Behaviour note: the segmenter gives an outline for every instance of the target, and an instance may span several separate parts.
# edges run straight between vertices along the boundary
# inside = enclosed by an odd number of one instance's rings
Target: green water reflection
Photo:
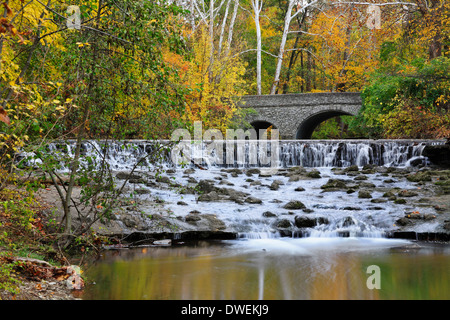
[[[128,250],[108,251],[86,271],[88,285],[82,295],[83,299],[132,300],[160,299],[169,300],[192,299],[230,299],[235,300],[278,299],[446,299],[450,299],[450,254],[448,245],[435,245],[379,247],[360,248],[356,250],[349,250],[344,247],[331,247],[324,250],[316,247],[302,247],[297,251],[270,250],[260,248],[253,250],[233,246],[228,243],[199,242],[195,244],[187,244],[168,247],[145,247]],[[366,283],[368,277],[367,268],[370,264],[380,266],[381,289],[368,289]]]

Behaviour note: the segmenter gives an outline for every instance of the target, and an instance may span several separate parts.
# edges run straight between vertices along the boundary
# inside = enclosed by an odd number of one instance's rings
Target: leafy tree
[[[34,158],[51,178],[59,193],[65,214],[64,238],[70,243],[73,237],[84,233],[92,223],[83,224],[75,231],[70,218],[73,210],[78,210],[77,205],[89,205],[94,211],[95,220],[108,217],[122,188],[116,189],[104,159],[94,168],[92,164],[82,165],[80,160],[82,144],[89,138],[121,139],[130,137],[151,138],[168,136],[173,129],[180,126],[179,118],[170,118],[172,111],[181,114],[184,109],[184,89],[172,80],[176,79],[175,70],[166,64],[163,58],[163,48],[169,48],[177,53],[183,50],[179,15],[183,14],[182,9],[173,4],[161,4],[150,1],[128,0],[120,2],[105,0],[58,2],[49,0],[45,3],[33,1],[26,3],[14,1],[10,6],[4,4],[4,24],[9,27],[1,32],[1,75],[0,90],[3,120],[6,114],[11,120],[9,125],[1,124],[0,164],[11,173],[15,172],[19,153],[34,152]],[[57,153],[48,153],[47,144],[54,139],[63,140],[69,138],[76,139],[72,157],[62,158]],[[79,6],[82,24],[80,29],[67,29],[66,12],[69,4]],[[75,203],[73,197],[74,184],[82,182],[82,203]],[[69,176],[66,182],[57,171],[62,167],[68,168]],[[2,174],[2,187],[7,182]]]
[[[414,6],[408,6],[404,16],[404,24],[399,38],[384,43],[380,50],[380,68],[371,75],[370,84],[363,90],[364,102],[364,108],[361,119],[374,136],[392,138],[442,138],[450,136],[449,99],[449,75],[450,68],[448,55],[450,40],[448,31],[450,12],[450,7],[447,1],[431,1],[428,6],[422,1],[413,1]]]
[[[237,54],[233,51],[219,55],[216,50],[212,53],[216,56],[213,60],[210,59],[211,50],[210,49],[211,41],[208,33],[205,28],[199,27],[191,38],[192,56],[191,60],[187,61],[182,56],[173,54],[170,56],[172,63],[178,70],[178,74],[183,84],[188,92],[186,95],[186,108],[184,118],[187,124],[192,126],[195,121],[201,121],[204,129],[216,129],[224,133],[233,123],[239,117],[236,105],[238,97],[245,95],[246,83],[243,77],[245,73],[245,64]]]

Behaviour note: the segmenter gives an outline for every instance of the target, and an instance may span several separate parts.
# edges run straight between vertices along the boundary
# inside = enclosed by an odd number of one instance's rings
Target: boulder
[[[321,178],[321,175],[319,171],[314,169],[314,170],[311,171],[307,173],[307,177],[314,178]]]
[[[182,173],[186,174],[190,174],[195,173],[195,169],[191,168],[189,168],[183,171],[185,172]]]
[[[134,173],[133,174],[125,172],[120,172],[116,174],[116,178],[120,180],[127,180],[133,179],[137,180],[138,179],[142,179],[142,176]]]
[[[311,228],[321,224],[327,224],[329,223],[328,219],[327,219],[323,217],[314,217],[316,218],[301,216],[296,216],[294,222],[295,220],[295,226],[299,228]]]
[[[287,181],[291,182],[295,182],[300,180],[304,178],[302,176],[297,174],[294,174],[289,176],[289,180]]]
[[[395,193],[391,190],[386,192],[383,194],[383,197],[390,198],[395,197]]]
[[[413,224],[411,220],[405,217],[403,217],[397,220],[396,221],[396,225],[401,226],[405,226]]]
[[[362,210],[362,208],[360,207],[347,206],[343,208],[343,210],[358,211]]]
[[[208,193],[214,190],[215,190],[214,184],[212,182],[205,180],[200,180],[198,184],[197,185],[197,190],[200,192],[204,193]]]
[[[207,222],[208,229],[211,230],[217,231],[218,230],[222,230],[226,229],[226,224],[221,220],[214,214],[205,214],[201,215],[201,216],[204,221]]]
[[[408,175],[407,178],[408,181],[415,182],[432,181],[431,174],[429,171],[420,171],[416,173]]]
[[[372,196],[370,192],[366,190],[360,190],[358,193],[358,198],[372,198]]]
[[[171,184],[171,179],[169,177],[165,176],[159,176],[154,179],[158,182],[169,184]]]
[[[344,169],[344,172],[355,172],[359,171],[359,167],[356,165],[352,165]]]
[[[198,214],[189,214],[185,217],[185,221],[189,223],[194,223],[202,219],[201,218]]]
[[[346,183],[342,180],[338,179],[329,179],[327,183],[321,186],[321,189],[346,189],[347,187]]]
[[[270,186],[269,188],[272,190],[278,190],[280,185],[281,185],[285,184],[281,181],[279,180],[274,180]]]
[[[260,171],[259,177],[261,178],[272,177],[272,174],[271,173],[267,171],[266,173],[266,171],[262,171],[261,173]]]
[[[371,202],[372,203],[386,203],[388,200],[384,198],[374,198],[376,199],[372,199]]]
[[[415,192],[410,190],[401,190],[398,194],[398,196],[403,197],[413,197],[418,195],[419,194]]]
[[[288,175],[292,173],[293,174],[304,174],[306,173],[306,169],[302,167],[298,166],[294,166],[296,167],[291,167],[287,170],[290,172]]]
[[[246,198],[245,201],[246,202],[252,204],[261,204],[262,202],[263,201],[255,197],[250,196]]]
[[[142,188],[138,188],[140,189],[135,189],[134,192],[139,195],[150,194],[150,190]]]
[[[256,168],[250,168],[252,169],[247,169],[246,174],[248,176],[250,176],[254,174],[260,174],[261,170],[260,172],[260,169]]]
[[[359,185],[359,187],[366,188],[374,188],[376,187],[375,184],[368,182],[360,182]]]
[[[291,221],[287,219],[280,219],[282,220],[278,220],[275,225],[276,225],[276,228],[280,228],[284,229],[286,228],[290,228],[292,225]]]
[[[218,201],[220,198],[217,192],[216,191],[212,191],[211,192],[204,194],[202,194],[198,197],[198,201],[209,202],[214,201]]]
[[[436,165],[448,168],[450,168],[450,143],[446,142],[448,143],[441,145],[426,145],[422,152],[422,155],[428,158],[430,162]]]
[[[283,208],[290,210],[297,210],[306,208],[306,207],[301,201],[295,200],[291,200],[293,201],[290,201],[286,204],[285,204]]]
[[[262,216],[265,217],[276,217],[276,214],[273,213],[269,211],[264,211],[266,212],[263,212]]]

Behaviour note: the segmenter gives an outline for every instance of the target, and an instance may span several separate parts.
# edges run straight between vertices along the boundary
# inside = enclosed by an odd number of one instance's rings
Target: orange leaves
[[[5,110],[1,107],[0,108],[0,122],[3,122],[8,125],[10,124],[10,120]]]
[[[11,9],[5,1],[3,5],[5,8],[6,13],[6,17],[5,17],[0,18],[0,34],[9,32],[12,36],[18,36],[20,40],[20,43],[23,43],[24,40],[22,36],[14,26],[10,22],[7,18],[8,17],[12,17],[13,13]]]
[[[58,281],[65,281],[69,288],[77,290],[81,290],[84,286],[84,282],[80,275],[82,272],[78,266],[64,266],[59,268],[51,265],[46,261],[30,258],[24,258],[18,257],[16,258],[8,257],[7,260],[11,262],[16,260],[18,268],[23,274],[32,279],[38,281],[51,279]],[[42,285],[39,283],[34,287],[38,290],[42,290]]]
[[[347,5],[325,7],[325,11],[313,16],[308,32],[314,35],[310,41],[315,53],[314,57],[324,74],[315,75],[316,83],[320,84],[318,89],[329,91],[333,89],[348,91],[359,91],[367,83],[368,75],[379,66],[379,48],[386,41],[391,41],[399,35],[400,29],[396,23],[388,16],[384,16],[383,23],[389,23],[390,28],[371,29],[366,26],[367,16],[365,10],[355,10],[355,6]]]
[[[3,5],[6,10],[7,16],[9,16],[9,17],[13,15],[13,13],[11,9],[5,1],[3,4]]]

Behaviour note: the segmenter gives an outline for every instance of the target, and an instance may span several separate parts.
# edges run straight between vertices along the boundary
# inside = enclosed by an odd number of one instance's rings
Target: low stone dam
[[[267,238],[290,237],[392,237],[413,239],[448,240],[450,229],[449,217],[450,211],[449,191],[450,171],[433,163],[423,154],[427,147],[444,145],[446,141],[384,140],[331,140],[317,141],[311,140],[203,141],[174,144],[168,141],[85,141],[82,146],[82,167],[92,170],[109,169],[119,189],[123,185],[123,203],[115,209],[109,221],[95,223],[94,226],[100,234],[115,235],[130,242],[142,242],[165,238],[176,240],[201,239]],[[60,159],[59,171],[63,176],[73,155],[74,141],[50,144],[47,151],[56,159]],[[39,164],[41,159],[28,155],[28,164]]]

